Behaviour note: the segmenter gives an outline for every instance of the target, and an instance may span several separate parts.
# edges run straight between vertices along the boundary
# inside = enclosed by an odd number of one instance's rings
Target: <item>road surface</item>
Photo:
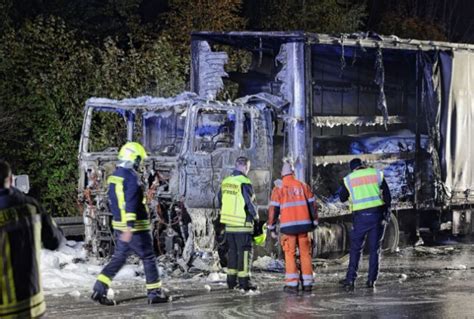
[[[345,265],[330,263],[319,263],[315,287],[311,294],[292,295],[282,291],[283,274],[254,271],[255,282],[261,287],[258,294],[246,295],[238,291],[228,291],[223,283],[206,284],[206,282],[175,279],[165,281],[165,284],[175,296],[175,300],[169,304],[147,305],[143,289],[135,283],[128,285],[124,283],[115,288],[117,301],[123,300],[119,305],[110,307],[94,304],[88,298],[89,292],[84,290],[79,297],[53,295],[51,291],[47,294],[48,318],[296,318],[474,318],[474,245],[460,245],[429,248],[406,248],[399,253],[383,257],[381,274],[375,290],[364,288],[367,258],[363,260],[358,286],[354,292],[347,292],[338,287],[337,282],[344,276]]]

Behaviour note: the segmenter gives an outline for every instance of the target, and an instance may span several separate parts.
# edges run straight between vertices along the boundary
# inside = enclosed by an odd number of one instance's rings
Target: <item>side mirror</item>
[[[30,189],[29,176],[27,175],[14,175],[13,178],[13,186],[21,191],[26,194],[28,193]]]

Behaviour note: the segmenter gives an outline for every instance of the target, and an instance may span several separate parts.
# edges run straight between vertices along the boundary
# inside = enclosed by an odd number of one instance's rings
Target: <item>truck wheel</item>
[[[399,243],[399,236],[400,234],[398,220],[394,214],[392,212],[391,217],[391,219],[390,224],[386,227],[383,241],[382,246],[383,251],[386,252],[394,252],[397,250]]]

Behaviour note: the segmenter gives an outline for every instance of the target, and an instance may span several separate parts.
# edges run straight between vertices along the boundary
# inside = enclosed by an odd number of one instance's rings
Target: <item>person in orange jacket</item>
[[[276,225],[278,218],[280,223],[281,243],[285,256],[285,263],[286,277],[284,290],[288,292],[297,292],[300,280],[302,279],[301,285],[303,291],[311,291],[313,283],[313,272],[311,250],[311,242],[308,235],[318,224],[318,218],[314,196],[309,186],[295,178],[293,164],[288,160],[284,160],[284,164],[282,168],[282,181],[275,186],[272,192],[269,210],[268,227],[273,238],[277,238],[276,229]],[[296,261],[296,251],[297,247],[299,250],[301,269],[301,277],[297,268]]]

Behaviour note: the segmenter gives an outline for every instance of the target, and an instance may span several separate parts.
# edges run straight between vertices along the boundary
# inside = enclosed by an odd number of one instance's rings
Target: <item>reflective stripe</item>
[[[162,287],[162,285],[161,281],[158,281],[158,282],[150,284],[146,284],[146,288],[147,290],[154,289],[158,289]]]
[[[108,177],[107,182],[109,184],[122,184],[124,180],[124,178],[122,177],[117,176],[113,175]]]
[[[150,222],[147,220],[135,220],[134,226],[131,230],[132,232],[136,231],[140,231],[149,230],[150,228]],[[113,220],[112,222],[112,226],[114,230],[127,231],[128,229],[126,222],[121,222]]]
[[[362,198],[364,199],[355,200],[354,199],[353,204],[358,204],[365,203],[373,201],[380,200],[380,197],[378,196],[372,196],[374,197]]]
[[[117,204],[120,211],[121,218],[122,222],[126,220],[126,213],[125,209],[126,205],[125,196],[123,188],[123,184],[124,178],[116,176],[111,176],[108,178],[108,182],[115,185],[115,192],[117,199],[118,203]]]
[[[307,200],[309,203],[310,203],[315,201],[315,197],[312,197]]]
[[[235,275],[239,272],[238,271],[237,269],[232,269],[228,268],[227,270],[227,274],[230,275]]]
[[[99,274],[99,277],[98,275],[97,280],[103,283],[108,286],[110,286],[111,282],[111,279],[105,275],[103,274]]]
[[[15,284],[13,274],[13,268],[11,262],[11,250],[9,238],[8,233],[6,234],[5,247],[5,253],[7,257],[6,262],[6,274],[9,291],[10,299],[11,303],[15,303],[17,301],[15,289]],[[38,277],[40,275],[39,271],[38,273]]]
[[[282,209],[290,207],[302,206],[306,206],[307,204],[307,202],[305,201],[296,201],[294,202],[290,202],[282,204],[281,207]]]
[[[6,305],[4,304],[0,304],[0,318],[16,318],[20,317],[23,318],[38,317],[44,313],[46,309],[44,298],[42,291],[33,296],[24,300],[22,300],[13,304]]]
[[[271,206],[280,207],[280,203],[275,201],[272,201],[268,204]]]
[[[8,281],[7,272],[8,265],[7,267],[7,260],[11,257],[6,255],[6,249],[5,249],[7,233],[5,232],[1,232],[0,235],[0,247],[2,254],[0,262],[0,282],[2,283],[0,286],[2,298],[2,302],[6,304],[8,303],[9,297],[9,288],[7,285]]]
[[[299,279],[299,274],[297,273],[287,273],[285,276],[285,278],[290,279]]]
[[[302,276],[303,280],[313,280],[313,275],[305,275],[303,274]]]
[[[303,284],[305,286],[312,286],[313,282],[312,280],[310,281],[304,281]]]
[[[225,231],[228,232],[242,232],[249,233],[247,232],[253,233],[253,227],[250,226],[246,227],[240,227],[226,226]]]
[[[244,251],[243,258],[243,270],[238,272],[237,276],[242,278],[243,277],[248,277],[250,276],[249,269],[249,253],[248,251]]]
[[[304,225],[312,224],[311,220],[304,220],[302,221],[298,221],[282,223],[280,225],[281,228],[293,226]]]
[[[132,221],[136,220],[136,214],[134,213],[128,213],[127,211],[126,216],[126,221]]]
[[[350,183],[352,187],[356,187],[369,184],[374,184],[379,182],[378,174],[376,175],[361,176],[356,178],[350,179]]]
[[[294,287],[298,286],[298,281],[288,281],[284,283],[286,284],[284,285]]]

